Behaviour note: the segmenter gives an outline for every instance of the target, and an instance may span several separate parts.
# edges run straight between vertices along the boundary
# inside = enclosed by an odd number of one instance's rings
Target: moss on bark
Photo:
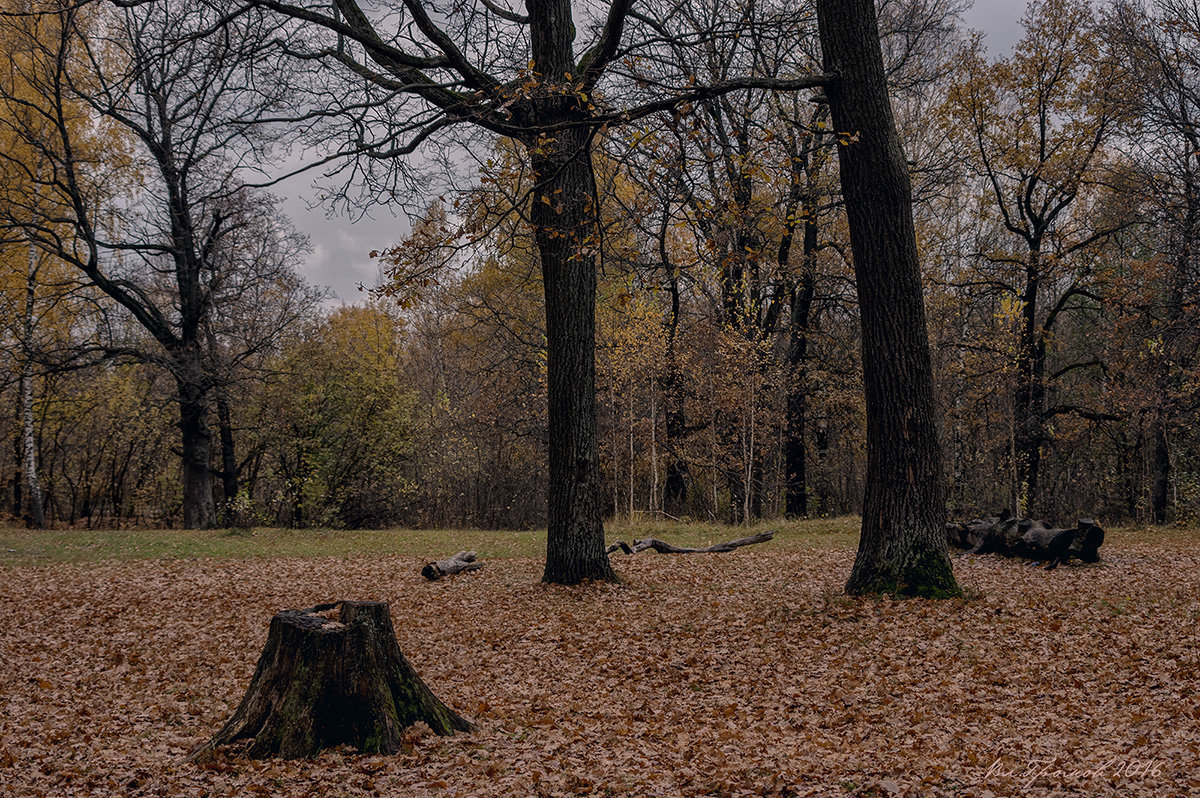
[[[194,760],[207,756],[220,745],[254,737],[247,753],[253,757],[280,756],[286,758],[312,757],[324,748],[347,744],[365,753],[394,753],[400,750],[404,728],[423,721],[440,736],[470,730],[470,724],[434,696],[399,651],[387,604],[379,602],[339,602],[303,610],[286,610],[273,617],[267,641],[244,700],[228,723],[208,742],[188,757]]]

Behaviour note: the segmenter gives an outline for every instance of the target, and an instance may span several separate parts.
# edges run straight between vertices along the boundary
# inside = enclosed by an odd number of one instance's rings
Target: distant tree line
[[[326,144],[335,127],[352,174],[336,198],[412,190],[412,174],[383,170],[351,132],[397,101],[385,73],[370,75],[376,100],[345,107],[332,128],[312,99],[340,95],[312,73],[272,80],[271,3],[249,3],[218,38],[209,34],[227,15],[200,2],[185,12],[162,4],[4,17],[0,173],[0,511],[32,523],[335,526],[546,526],[550,423],[544,258],[559,196],[530,171],[552,142],[509,126],[527,96],[478,101],[490,124],[454,156],[459,179],[417,217],[404,242],[380,242],[381,283],[357,305],[333,308],[298,276],[307,245],[255,181],[292,129]],[[1025,17],[1026,35],[1009,57],[991,57],[961,24],[953,0],[887,0],[877,3],[887,78],[913,186],[950,514],[967,517],[1005,507],[1050,518],[1193,522],[1200,514],[1200,255],[1200,15],[1192,2],[1037,0]],[[604,516],[750,521],[862,512],[867,448],[859,300],[837,153],[859,134],[835,125],[826,88],[778,91],[790,79],[822,70],[814,8],[770,4],[733,9],[695,1],[646,12],[637,54],[613,50],[583,92],[622,97],[638,118],[604,120],[606,106],[566,108],[562,129],[587,128],[593,184],[573,200],[596,219],[586,243],[596,279],[595,379],[600,510]],[[372,43],[368,22],[336,16],[328,47],[297,28],[290,45],[341,62]],[[403,149],[450,117],[408,115],[373,147]],[[755,78],[746,85],[654,105],[658,87],[723,86],[731,75]],[[399,71],[442,69],[438,62],[401,64],[404,47],[393,41]],[[484,96],[492,84],[460,63]]]

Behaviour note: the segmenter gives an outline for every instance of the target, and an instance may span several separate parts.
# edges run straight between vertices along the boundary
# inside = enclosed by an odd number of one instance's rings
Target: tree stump
[[[401,732],[421,720],[440,736],[470,730],[472,726],[433,695],[400,652],[387,603],[340,601],[303,610],[284,610],[272,618],[267,641],[246,694],[233,716],[214,737],[191,754],[189,760],[204,759],[220,745],[253,737],[248,753],[249,757],[310,758],[325,748],[345,743],[365,753],[395,754],[401,747]]]

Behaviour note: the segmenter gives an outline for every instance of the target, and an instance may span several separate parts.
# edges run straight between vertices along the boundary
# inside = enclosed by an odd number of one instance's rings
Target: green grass
[[[256,528],[249,531],[156,529],[101,530],[58,529],[38,531],[0,527],[0,565],[33,565],[41,563],[176,558],[314,557],[387,555],[444,556],[462,549],[475,549],[481,557],[535,557],[544,551],[544,534],[537,531],[421,530],[353,530]]]
[[[36,531],[13,527],[0,527],[0,566],[24,566],[62,562],[90,562],[111,560],[272,557],[303,557],[398,555],[441,558],[463,549],[474,549],[481,558],[544,558],[545,530],[353,530],[256,528],[252,531],[153,529],[127,529],[111,530],[57,529]],[[681,546],[702,546],[772,529],[780,533],[771,545],[788,549],[856,547],[860,522],[855,516],[793,522],[767,521],[748,528],[714,524],[643,521],[615,521],[606,525],[607,541],[628,540],[653,536]],[[1127,527],[1108,530],[1105,546],[1109,551],[1115,545],[1194,543],[1198,537],[1195,529],[1176,527]]]
[[[424,557],[446,556],[463,549],[474,549],[481,558],[542,558],[545,552],[545,530],[352,530],[256,528],[252,530],[107,529],[55,529],[36,531],[13,527],[0,527],[0,566],[24,566],[62,562],[91,562],[112,560],[273,557],[302,557],[400,555]],[[653,536],[683,546],[702,546],[770,529],[779,530],[778,542],[788,547],[818,547],[855,545],[859,523],[855,517],[797,522],[765,522],[748,529],[714,524],[632,523],[612,522],[605,527],[608,542]]]
[[[777,540],[789,547],[811,547],[857,545],[860,520],[856,516],[798,521],[770,520],[760,522],[750,527],[735,527],[714,523],[681,523],[666,521],[616,521],[606,524],[606,539],[611,542],[619,539],[629,541],[640,538],[655,537],[680,546],[703,546],[771,530],[778,531]]]

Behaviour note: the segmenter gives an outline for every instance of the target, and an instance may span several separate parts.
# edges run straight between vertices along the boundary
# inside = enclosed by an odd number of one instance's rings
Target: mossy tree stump
[[[472,729],[470,724],[440,701],[422,681],[399,650],[387,603],[341,601],[304,610],[284,610],[272,618],[267,641],[246,694],[233,716],[214,737],[191,754],[189,760],[203,759],[221,745],[254,737],[247,753],[252,757],[279,756],[285,758],[312,757],[325,748],[345,743],[365,753],[396,753],[400,748],[402,730],[422,720],[440,736]]]

